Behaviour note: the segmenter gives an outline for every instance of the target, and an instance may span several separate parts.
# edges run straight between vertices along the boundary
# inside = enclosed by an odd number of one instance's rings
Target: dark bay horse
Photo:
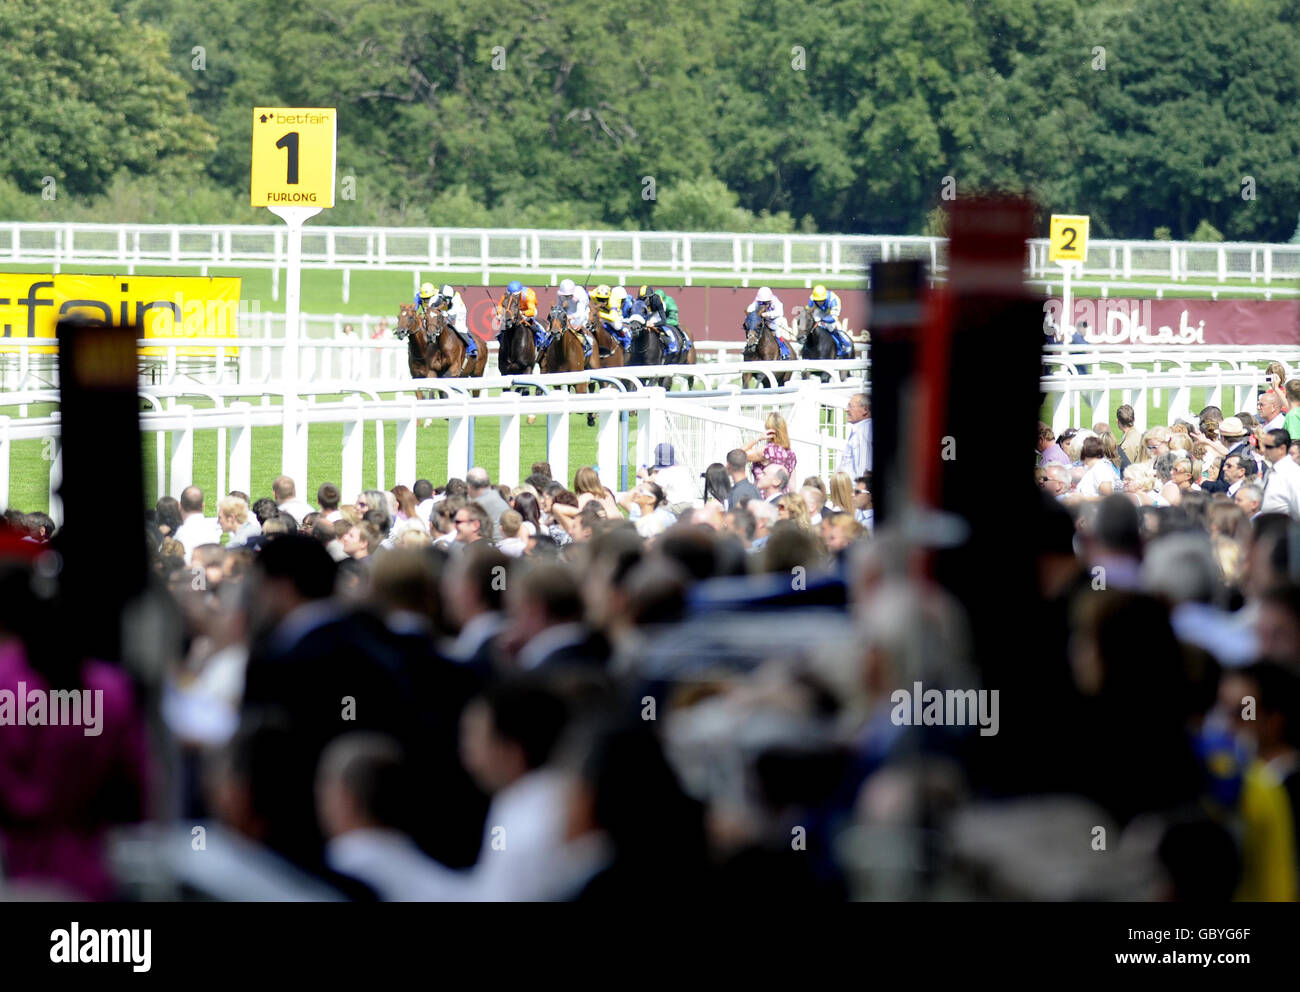
[[[538,360],[532,322],[527,318],[520,315],[520,300],[516,296],[507,301],[501,316],[502,332],[499,339],[498,362],[499,371],[504,376],[531,373]]]
[[[836,358],[838,349],[832,335],[826,330],[811,307],[796,307],[792,312],[792,325],[796,332],[796,341],[802,344],[802,358],[806,360],[824,360]],[[829,382],[831,377],[830,373],[811,373],[818,376],[823,383]]]
[[[746,342],[743,352],[743,361],[774,361],[783,359],[777,339],[765,321],[756,313],[747,314],[742,327],[746,333]],[[792,373],[776,373],[774,377],[778,386],[784,386]],[[745,372],[742,376],[742,388],[748,389],[753,375]]]
[[[656,326],[636,320],[630,324],[631,347],[628,354],[627,366],[688,364],[695,365],[697,358],[697,351],[693,345],[688,350],[687,343],[692,341],[686,329],[679,326],[674,328],[680,340],[677,352],[672,355],[665,354],[662,338]],[[661,378],[655,383],[669,389],[672,379]],[[642,380],[648,384],[651,380]]]

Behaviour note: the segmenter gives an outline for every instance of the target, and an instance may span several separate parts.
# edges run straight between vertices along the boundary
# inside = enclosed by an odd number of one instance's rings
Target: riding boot
[[[467,354],[473,357],[477,357],[477,348],[470,334],[466,331],[457,328],[453,328],[464,344]]]

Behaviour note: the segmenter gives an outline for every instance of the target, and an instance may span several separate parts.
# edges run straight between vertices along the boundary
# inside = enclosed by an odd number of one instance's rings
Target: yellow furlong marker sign
[[[4,345],[4,338],[50,338],[51,346],[30,349],[37,354],[57,354],[56,325],[61,316],[76,315],[115,324],[136,324],[144,337],[171,340],[189,338],[236,337],[241,278],[23,273],[0,273],[0,354],[17,352],[19,348]],[[191,345],[177,349],[182,356],[214,356],[216,347]],[[166,349],[145,347],[141,355],[166,355]],[[238,350],[232,346],[227,352],[234,355]]]

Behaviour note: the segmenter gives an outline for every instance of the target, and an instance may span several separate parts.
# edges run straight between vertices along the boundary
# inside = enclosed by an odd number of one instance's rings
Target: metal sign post
[[[294,480],[296,491],[300,497],[307,491],[307,424],[299,425],[299,404],[298,390],[300,386],[299,342],[301,329],[300,309],[302,230],[305,221],[321,211],[320,207],[270,206],[269,210],[284,220],[288,229],[285,294],[286,317],[282,375],[286,388],[283,400],[282,472]]]

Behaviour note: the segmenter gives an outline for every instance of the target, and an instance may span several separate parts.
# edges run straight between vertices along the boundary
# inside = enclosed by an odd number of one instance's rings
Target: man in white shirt
[[[297,497],[294,481],[290,477],[281,475],[274,480],[272,484],[273,496],[280,511],[290,514],[299,527],[304,519],[310,513],[317,511],[305,501]]]
[[[677,462],[673,445],[666,443],[659,443],[655,449],[655,460],[648,477],[663,489],[669,506],[674,508],[680,504],[689,504],[693,506],[701,503],[702,495],[696,479],[687,467]]]
[[[417,514],[427,525],[430,521],[435,503],[433,485],[429,480],[421,479],[416,482],[412,488],[417,502]]]
[[[849,436],[844,450],[837,464],[836,471],[846,471],[853,480],[864,476],[872,471],[873,452],[870,407],[866,393],[857,393],[850,398],[847,410],[847,418],[849,425]]]
[[[1274,391],[1271,390],[1260,394],[1257,405],[1258,417],[1260,423],[1264,429],[1270,431],[1284,429],[1286,411],[1282,409],[1280,399]]]
[[[1271,470],[1265,478],[1261,513],[1283,513],[1295,520],[1300,520],[1300,466],[1288,456],[1290,438],[1286,430],[1270,430],[1262,437],[1261,446],[1264,457],[1271,465]]]
[[[195,486],[189,486],[180,494],[179,503],[182,521],[173,537],[184,546],[186,565],[190,563],[193,551],[196,547],[206,544],[219,544],[223,532],[220,524],[216,518],[205,518],[204,513],[204,496],[201,489]]]

